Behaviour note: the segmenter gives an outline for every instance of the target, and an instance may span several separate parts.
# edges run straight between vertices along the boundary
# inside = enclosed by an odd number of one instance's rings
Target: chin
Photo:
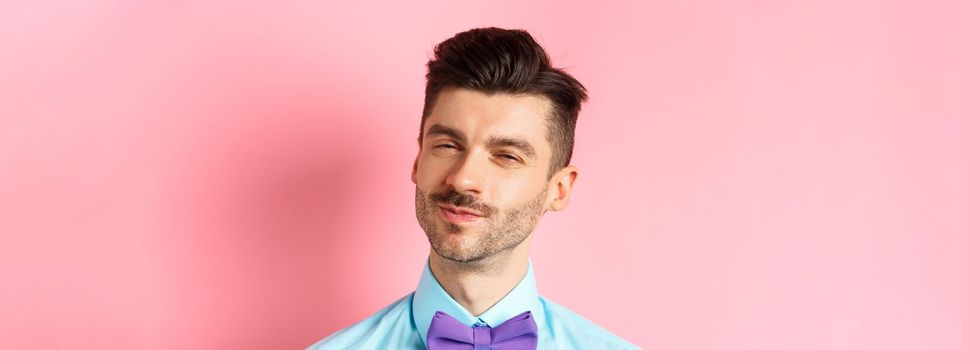
[[[454,260],[460,261],[465,260],[469,257],[471,252],[470,245],[462,239],[448,236],[439,243],[437,247],[434,247],[436,252],[443,257]]]
[[[464,252],[457,252],[454,254],[448,254],[449,252],[442,253],[438,252],[438,255],[446,259],[463,263],[467,263],[474,262],[481,259],[476,257],[469,255]]]

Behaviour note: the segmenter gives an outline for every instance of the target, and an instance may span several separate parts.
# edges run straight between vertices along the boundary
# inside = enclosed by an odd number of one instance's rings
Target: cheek
[[[446,165],[438,160],[428,156],[429,157],[423,157],[419,160],[416,178],[417,183],[421,185],[433,186],[437,183],[443,181],[446,173]]]
[[[491,195],[496,199],[500,206],[507,207],[515,207],[531,200],[537,196],[542,191],[545,184],[542,178],[535,178],[525,175],[517,175],[507,177],[501,180],[499,185],[493,187]]]

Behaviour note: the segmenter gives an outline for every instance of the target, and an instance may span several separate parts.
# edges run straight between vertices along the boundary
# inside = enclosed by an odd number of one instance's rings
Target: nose
[[[467,152],[451,169],[446,179],[446,183],[460,193],[470,193],[476,195],[483,193],[486,186],[486,169],[484,165],[485,158],[477,152]]]

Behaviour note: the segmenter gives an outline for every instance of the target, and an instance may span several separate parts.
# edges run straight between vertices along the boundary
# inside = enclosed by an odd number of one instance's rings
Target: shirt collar
[[[537,324],[544,325],[544,311],[537,292],[532,265],[528,261],[528,269],[523,279],[504,297],[488,310],[479,316],[474,316],[461,305],[454,300],[439,284],[430,269],[428,261],[423,271],[417,288],[413,296],[412,307],[414,322],[422,341],[426,344],[426,336],[431,321],[436,311],[443,311],[466,325],[471,326],[479,322],[485,323],[491,327],[495,327],[515,316],[526,311],[531,311]]]

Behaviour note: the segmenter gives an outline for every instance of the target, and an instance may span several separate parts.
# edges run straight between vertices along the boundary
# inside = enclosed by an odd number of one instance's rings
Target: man
[[[585,88],[570,75],[552,66],[546,53],[526,31],[485,28],[462,32],[438,45],[428,66],[426,94],[418,142],[420,147],[411,176],[415,189],[416,216],[432,248],[416,290],[368,318],[323,339],[308,349],[633,349],[637,347],[559,305],[538,295],[529,256],[532,233],[545,211],[565,209],[578,172],[570,163],[576,119],[582,102],[587,98]]]

